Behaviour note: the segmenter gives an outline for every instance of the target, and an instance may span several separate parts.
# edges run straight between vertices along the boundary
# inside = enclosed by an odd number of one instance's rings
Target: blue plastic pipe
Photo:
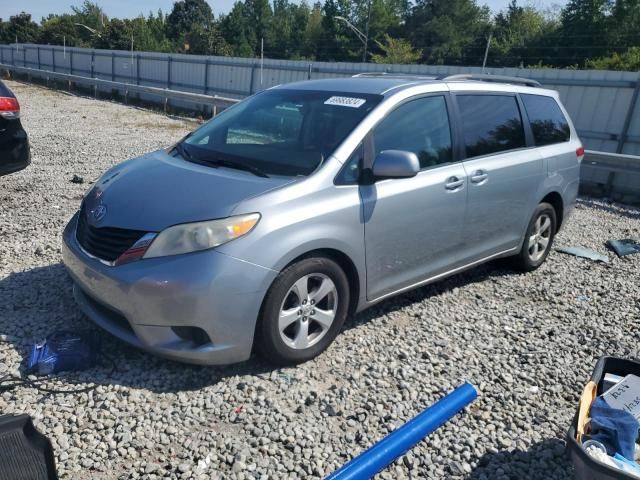
[[[465,383],[460,386],[399,428],[394,431],[325,479],[328,480],[358,480],[369,479],[392,463],[427,436],[445,423],[478,397],[477,391],[474,386],[469,383]]]

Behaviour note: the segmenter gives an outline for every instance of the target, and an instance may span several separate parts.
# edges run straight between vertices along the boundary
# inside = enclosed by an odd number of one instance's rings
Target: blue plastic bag
[[[83,370],[95,366],[98,349],[98,341],[96,335],[91,332],[81,332],[59,331],[49,336],[45,341],[35,344],[30,351],[27,368],[29,372],[45,375],[65,371],[72,371]]]

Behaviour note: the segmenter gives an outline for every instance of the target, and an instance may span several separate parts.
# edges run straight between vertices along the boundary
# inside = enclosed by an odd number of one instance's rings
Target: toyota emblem
[[[101,221],[106,215],[107,211],[107,209],[105,205],[99,204],[92,212],[93,219],[97,222]]]

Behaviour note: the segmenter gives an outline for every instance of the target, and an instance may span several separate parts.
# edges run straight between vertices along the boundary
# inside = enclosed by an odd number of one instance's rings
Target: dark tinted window
[[[498,95],[458,95],[457,99],[462,118],[466,151],[466,157],[474,157],[524,147],[525,143],[524,132],[521,117],[516,98],[512,96]]]
[[[410,101],[400,106],[391,112],[387,116],[374,130],[375,148],[375,155],[384,150],[401,150],[413,152],[418,156],[422,169],[452,161],[452,147],[449,120],[445,98],[441,96],[431,96]]]
[[[537,146],[541,146],[569,141],[570,137],[570,129],[567,121],[555,99],[546,96],[526,94],[522,94],[521,97],[525,106],[526,112],[532,129],[535,142]]]

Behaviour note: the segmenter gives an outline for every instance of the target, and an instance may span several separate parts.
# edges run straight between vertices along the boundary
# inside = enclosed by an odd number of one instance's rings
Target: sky
[[[71,13],[70,5],[81,5],[82,0],[0,0],[0,18],[7,19],[11,16],[24,11],[31,14],[33,19],[38,22],[50,13]],[[100,0],[96,2],[103,7],[107,15],[114,17],[125,18],[137,17],[141,13],[146,15],[151,11],[155,12],[160,8],[166,13],[170,12],[175,0]],[[207,0],[211,6],[216,16],[221,13],[227,13],[231,8],[235,0]],[[549,8],[566,3],[566,0],[524,0],[521,4],[532,4],[539,8]],[[505,8],[510,0],[477,0],[479,4],[485,4],[495,11]],[[310,5],[315,0],[307,0]]]

